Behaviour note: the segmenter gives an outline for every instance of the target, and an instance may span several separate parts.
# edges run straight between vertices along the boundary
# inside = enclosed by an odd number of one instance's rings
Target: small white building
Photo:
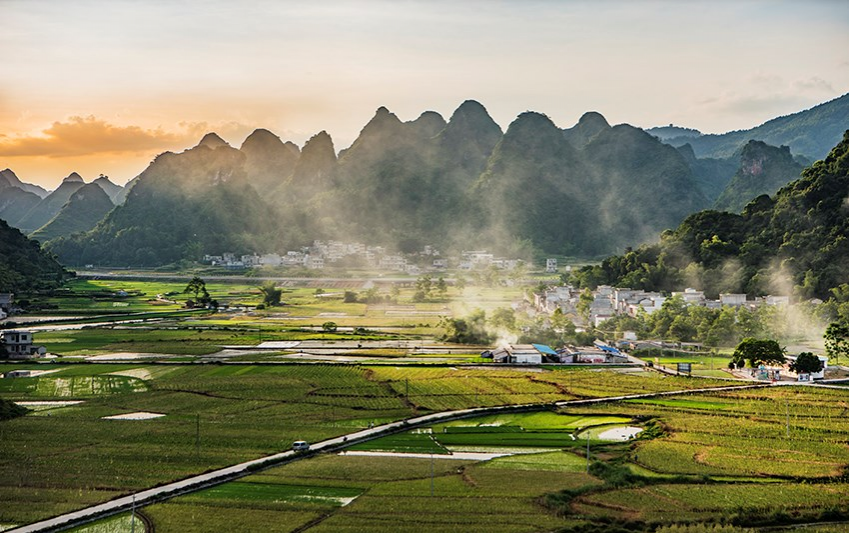
[[[42,346],[37,346],[33,345],[33,332],[17,330],[7,330],[5,331],[0,331],[0,343],[5,349],[10,359],[28,359],[42,356],[46,353],[46,349]]]
[[[259,264],[265,266],[269,266],[276,267],[282,265],[283,261],[280,255],[275,253],[267,253],[269,254],[264,254],[259,257]]]
[[[322,256],[314,255],[307,255],[306,258],[306,264],[307,268],[312,269],[323,269],[325,265],[324,259]]]
[[[548,273],[556,273],[557,271],[557,259],[555,258],[548,258],[546,259],[546,263],[545,272]]]
[[[515,364],[528,364],[537,365],[542,364],[542,355],[536,348],[531,345],[513,345],[512,348],[511,362]]]
[[[726,306],[742,306],[746,304],[747,294],[720,294],[720,299],[721,305]]]
[[[692,288],[687,288],[682,292],[673,292],[672,295],[673,297],[680,296],[683,300],[685,304],[690,305],[702,305],[705,303],[706,299],[703,292]]]
[[[787,296],[768,295],[765,300],[766,304],[774,306],[784,306],[789,305],[789,297]]]

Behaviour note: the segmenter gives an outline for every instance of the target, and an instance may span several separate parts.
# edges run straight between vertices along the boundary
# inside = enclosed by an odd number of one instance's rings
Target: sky
[[[626,123],[642,127],[674,124],[714,133],[751,128],[775,117],[801,111],[849,92],[849,2],[837,0],[700,1],[596,0],[348,0],[295,1],[279,0],[0,0],[0,169],[9,167],[24,181],[53,189],[74,170],[90,181],[102,173],[121,185],[136,176],[162,151],[181,151],[197,144],[205,132],[214,131],[237,148],[254,128],[265,128],[299,145],[321,130],[329,132],[338,151],[350,145],[378,107],[385,106],[405,122],[430,109],[447,118],[467,98],[481,102],[504,130],[519,113],[529,110],[545,113],[562,128],[572,127],[586,111],[600,111],[611,124]]]

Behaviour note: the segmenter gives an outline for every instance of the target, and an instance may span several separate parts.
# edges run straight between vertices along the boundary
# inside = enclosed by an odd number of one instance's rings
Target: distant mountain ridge
[[[459,106],[448,120],[430,110],[405,123],[385,107],[378,108],[351,146],[336,153],[332,138],[322,130],[300,148],[263,129],[255,130],[237,149],[210,132],[196,146],[180,153],[164,152],[116,196],[121,204],[86,235],[64,236],[49,243],[64,261],[115,264],[158,265],[218,252],[257,253],[294,249],[320,239],[357,241],[412,252],[429,243],[443,249],[492,249],[497,253],[517,255],[543,254],[597,256],[654,239],[659,231],[674,227],[689,214],[712,205],[726,191],[744,203],[764,191],[732,182],[742,151],[725,158],[698,158],[692,144],[673,148],[649,133],[626,124],[611,126],[599,112],[588,112],[571,128],[560,129],[541,113],[522,113],[504,133],[481,104],[470,99]],[[792,172],[769,184],[772,190],[791,178]],[[688,141],[699,142],[704,136],[685,130]],[[204,216],[205,225],[190,219],[194,216]],[[681,133],[676,126],[664,133]]]
[[[84,185],[76,190],[58,212],[44,225],[29,235],[30,238],[43,242],[62,236],[90,230],[113,209],[114,205],[110,198],[99,183],[93,182]]]
[[[56,190],[48,193],[39,187],[26,184],[20,181],[10,169],[0,172],[0,218],[14,226],[42,241],[80,231],[86,231],[90,229],[111,210],[124,188],[111,182],[108,177],[102,175],[87,186],[82,177],[75,172],[67,176]],[[40,198],[31,190],[42,190],[45,196]],[[80,189],[86,189],[86,194],[74,197]]]
[[[33,193],[41,198],[47,197],[48,191],[37,185],[22,182],[11,169],[8,168],[0,171],[0,189],[1,189],[7,186],[19,188],[27,192]]]
[[[849,126],[849,93],[835,99],[802,111],[770,120],[754,128],[730,132],[723,134],[669,136],[667,131],[662,128],[652,128],[647,131],[658,135],[665,142],[674,146],[691,145],[697,157],[724,158],[730,157],[749,140],[758,140],[774,146],[789,146],[793,155],[802,155],[813,161],[825,157],[833,147],[842,139],[843,133]]]

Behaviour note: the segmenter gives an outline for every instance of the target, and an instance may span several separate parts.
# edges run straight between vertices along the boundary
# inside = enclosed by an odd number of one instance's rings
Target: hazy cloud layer
[[[28,135],[4,138],[0,143],[0,156],[14,157],[25,156],[67,157],[103,153],[135,153],[159,149],[181,144],[186,137],[158,129],[146,130],[136,126],[115,126],[93,116],[83,117],[70,117],[66,122],[55,122],[39,136]]]
[[[778,116],[785,114],[788,108],[800,111],[827,100],[828,95],[834,92],[834,87],[829,81],[816,76],[791,80],[787,80],[778,75],[758,72],[750,77],[748,85],[756,87],[757,91],[746,92],[728,91],[700,100],[699,104],[717,113],[740,116],[755,116],[767,114]]]
[[[179,131],[167,131],[161,128],[147,129],[132,125],[126,126],[118,126],[92,116],[83,117],[75,116],[63,122],[55,122],[48,128],[42,131],[42,135],[0,136],[0,156],[13,157],[72,157],[102,154],[135,154],[188,148],[194,145],[208,132],[214,131],[226,139],[240,140],[249,134],[252,128],[237,122],[229,122],[212,125],[206,122],[182,122],[178,124]]]

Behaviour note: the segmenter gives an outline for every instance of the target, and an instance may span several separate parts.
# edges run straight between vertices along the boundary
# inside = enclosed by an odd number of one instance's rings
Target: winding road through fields
[[[216,470],[121,497],[96,505],[34,523],[9,529],[4,533],[23,533],[60,531],[135,508],[193,492],[243,477],[264,469],[288,463],[321,453],[338,452],[351,445],[375,439],[382,436],[436,423],[478,416],[508,412],[534,411],[575,406],[581,406],[628,400],[713,392],[719,392],[778,386],[782,384],[761,383],[755,384],[671,391],[579,400],[560,401],[548,404],[530,404],[475,408],[429,414],[383,425],[314,443],[308,453],[286,451]]]

